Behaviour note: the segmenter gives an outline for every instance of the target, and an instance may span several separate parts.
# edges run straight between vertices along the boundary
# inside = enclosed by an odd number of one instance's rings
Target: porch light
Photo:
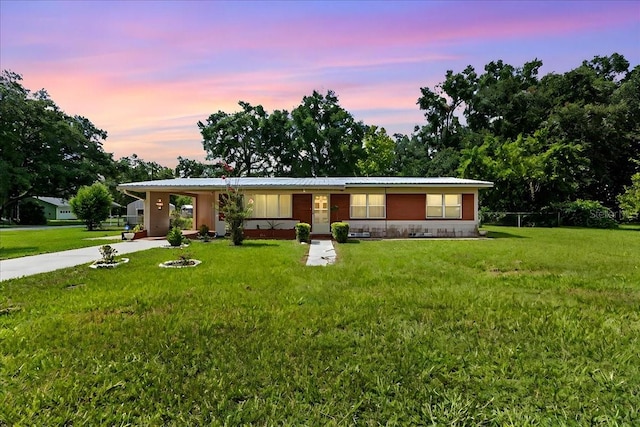
[[[163,206],[163,204],[162,199],[158,198],[156,203],[154,204],[157,206],[158,210],[162,210]]]

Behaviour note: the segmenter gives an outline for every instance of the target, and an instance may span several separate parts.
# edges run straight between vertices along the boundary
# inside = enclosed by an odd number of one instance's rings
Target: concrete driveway
[[[52,271],[75,266],[91,262],[100,259],[99,246],[90,247],[24,257],[5,260],[0,260],[0,281]],[[163,246],[168,245],[167,240],[153,240],[142,239],[138,240],[116,243],[109,245],[117,250],[118,255],[126,254]]]

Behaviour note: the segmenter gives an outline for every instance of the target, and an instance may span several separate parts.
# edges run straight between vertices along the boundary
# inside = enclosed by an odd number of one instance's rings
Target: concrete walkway
[[[19,277],[54,271],[60,269],[71,267],[91,262],[100,259],[99,246],[90,247],[59,252],[24,257],[5,260],[0,260],[0,281],[8,280]],[[121,255],[163,246],[168,245],[167,241],[163,239],[159,240],[153,240],[142,239],[138,240],[116,243],[109,245],[117,250],[117,255]]]
[[[324,266],[335,263],[336,254],[331,240],[312,240],[310,246],[306,266]]]

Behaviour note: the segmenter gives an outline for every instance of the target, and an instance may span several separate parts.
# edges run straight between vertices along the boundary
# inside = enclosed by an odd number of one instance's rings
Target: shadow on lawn
[[[10,258],[11,257],[17,253],[21,254],[26,252],[27,253],[37,252],[38,251],[38,247],[28,247],[8,248],[0,247],[0,259]]]
[[[511,238],[526,239],[530,237],[510,233],[499,231],[495,231],[491,230],[490,232],[489,230],[487,237],[492,238],[500,239],[505,238]]]
[[[280,246],[280,243],[268,243],[264,241],[248,240],[244,240],[241,246],[252,247],[276,247]],[[275,240],[271,240],[268,242],[276,242]]]

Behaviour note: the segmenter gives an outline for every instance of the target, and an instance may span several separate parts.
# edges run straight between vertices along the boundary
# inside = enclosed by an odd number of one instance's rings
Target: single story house
[[[478,193],[480,189],[493,187],[493,182],[446,177],[427,178],[419,177],[341,177],[307,178],[232,177],[228,178],[185,178],[127,183],[117,186],[118,190],[135,197],[144,197],[144,209],[151,214],[144,216],[144,224],[149,236],[163,236],[169,231],[169,198],[171,194],[190,196],[193,200],[193,228],[197,229],[204,223],[220,235],[225,233],[225,221],[219,214],[219,204],[228,188],[232,187],[253,201],[251,218],[245,223],[246,237],[268,237],[271,230],[281,230],[279,237],[295,238],[294,226],[301,221],[312,225],[312,235],[330,235],[330,224],[337,221],[349,222],[351,232],[372,237],[465,237],[478,235]]]
[[[59,198],[42,196],[37,196],[32,198],[37,201],[44,209],[44,215],[47,220],[74,220],[78,218],[72,213],[70,204],[68,200]]]

